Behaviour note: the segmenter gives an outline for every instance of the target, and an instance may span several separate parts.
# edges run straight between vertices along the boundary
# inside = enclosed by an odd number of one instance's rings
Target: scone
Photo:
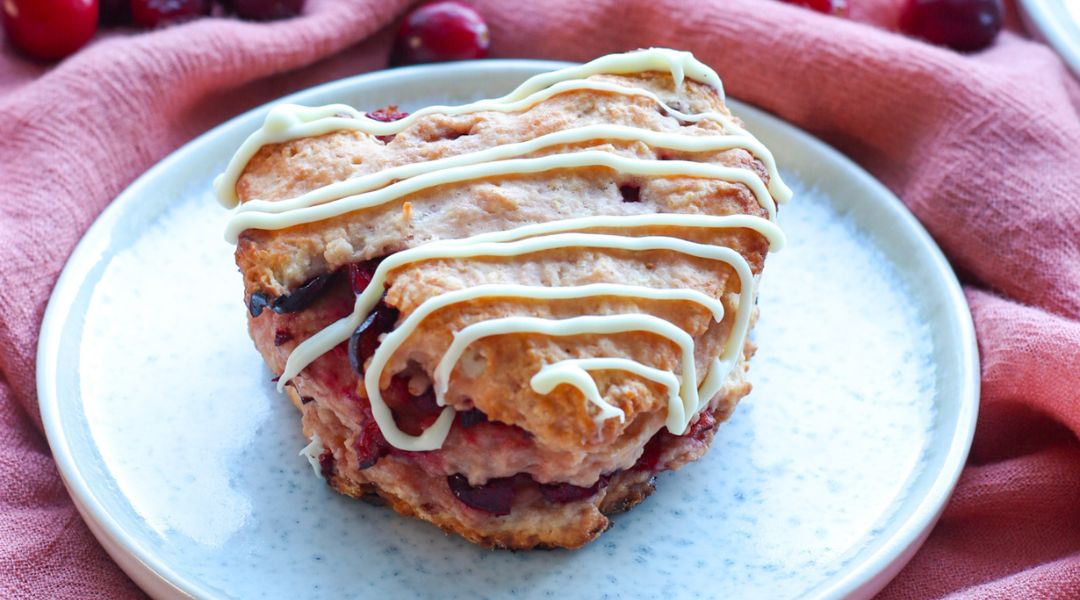
[[[746,376],[758,278],[768,252],[783,244],[775,207],[789,198],[771,154],[728,113],[718,75],[684,51],[652,49],[616,55],[531,78],[505,97],[455,107],[432,106],[407,115],[392,107],[366,114],[345,106],[274,108],[215,183],[222,202],[237,209],[227,229],[244,281],[251,337],[299,411],[310,445],[303,451],[330,485],[349,496],[380,498],[401,514],[416,516],[479,544],[505,548],[579,547],[610,527],[609,515],[636,505],[653,490],[654,475],[702,457],[717,427],[750,389]]]

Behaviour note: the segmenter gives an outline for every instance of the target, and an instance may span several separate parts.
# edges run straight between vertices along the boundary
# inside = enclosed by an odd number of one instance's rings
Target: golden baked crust
[[[359,440],[372,425],[365,392],[341,346],[319,358],[285,385],[310,436],[317,435],[325,450],[324,474],[334,488],[353,497],[377,495],[399,513],[420,517],[476,543],[505,548],[579,547],[610,526],[606,516],[637,504],[651,492],[654,472],[678,467],[705,454],[716,426],[751,388],[743,378],[751,349],[749,343],[728,381],[685,437],[661,434],[669,399],[662,385],[622,372],[595,371],[593,379],[605,400],[625,411],[626,419],[596,420],[598,408],[566,384],[543,396],[527,384],[540,367],[568,358],[619,357],[673,371],[679,369],[680,351],[669,339],[643,332],[564,337],[518,334],[489,337],[473,343],[450,381],[446,402],[461,412],[479,409],[489,420],[474,430],[455,425],[439,451],[391,452],[369,465],[358,454]],[[318,222],[275,231],[245,230],[239,238],[235,257],[244,277],[246,298],[284,296],[315,277],[435,240],[454,239],[531,224],[583,216],[667,213],[767,216],[745,185],[703,178],[628,176],[593,166],[448,184],[381,205]],[[695,303],[612,297],[559,301],[484,299],[454,304],[431,315],[400,347],[382,375],[384,387],[397,375],[408,375],[411,388],[426,388],[454,333],[471,324],[513,314],[562,319],[579,315],[650,314],[671,322],[693,336],[699,385],[732,330],[741,286],[730,265],[670,252],[569,248],[506,258],[437,259],[407,264],[389,273],[384,302],[399,312],[398,324],[424,302],[445,292],[498,283],[559,287],[605,282],[698,290],[723,302],[726,316],[719,322]],[[693,135],[716,135],[717,122],[683,123],[659,110],[649,98],[578,89],[557,95],[521,113],[479,112],[456,116],[434,114],[421,118],[388,141],[365,133],[346,131],[264,146],[248,164],[236,186],[240,200],[279,201],[342,180],[396,166],[481,150],[573,127],[604,123]],[[280,314],[267,309],[249,319],[250,334],[272,370],[279,374],[296,345],[351,311],[353,294],[340,276],[304,311]],[[475,486],[497,478],[526,477],[539,484],[568,484],[587,488],[603,477],[608,485],[586,499],[555,503],[527,486],[516,493],[512,513],[496,517],[459,502],[446,479],[459,473]],[[548,148],[542,154],[592,149],[651,160],[678,159],[751,169],[768,182],[766,167],[744,149],[696,153],[654,149],[642,142],[602,141]],[[649,90],[685,112],[728,111],[712,88],[688,80],[679,94],[669,74],[650,72],[638,75],[592,77]],[[762,270],[769,244],[760,234],[748,229],[690,231],[680,227],[677,237],[734,249],[745,258],[755,276]],[[642,466],[646,444],[661,435],[664,443],[652,464]],[[642,227],[640,235],[676,235],[672,227]],[[628,202],[624,188],[637,190]]]

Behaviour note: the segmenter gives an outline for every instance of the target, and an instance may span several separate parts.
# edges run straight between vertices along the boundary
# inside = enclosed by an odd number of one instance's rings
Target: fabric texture
[[[923,548],[880,596],[884,598],[1080,598],[1080,309],[1080,86],[1050,48],[1007,31],[986,51],[965,56],[894,34],[899,7],[894,0],[851,0],[851,19],[839,19],[769,0],[707,0],[690,4],[673,0],[538,0],[528,3],[475,0],[492,28],[493,56],[582,60],[644,46],[688,48],[720,73],[730,94],[797,124],[846,153],[889,186],[927,227],[961,276],[974,317],[982,363],[981,411],[972,453],[952,500]],[[385,66],[395,24],[409,4],[404,0],[310,0],[303,17],[263,25],[213,17],[153,32],[107,31],[89,46],[56,66],[22,60],[4,43],[0,59],[0,597],[138,597],[142,594],[105,554],[77,513],[60,480],[42,431],[34,382],[36,338],[51,288],[71,250],[99,212],[136,176],[195,135],[251,106],[317,83]]]

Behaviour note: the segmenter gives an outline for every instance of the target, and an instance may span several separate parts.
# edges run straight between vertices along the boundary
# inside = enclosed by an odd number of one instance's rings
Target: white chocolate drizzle
[[[376,121],[343,104],[312,108],[284,105],[271,109],[262,128],[247,139],[214,185],[222,204],[237,206],[236,183],[247,164],[263,145],[350,129],[380,136],[399,133],[424,116],[437,113],[454,115],[483,111],[520,112],[563,92],[589,90],[648,98],[669,115],[689,124],[710,121],[720,124],[723,135],[693,135],[604,124],[562,130],[529,140],[426,162],[407,164],[332,184],[280,202],[251,200],[236,208],[225,235],[233,243],[245,229],[275,230],[318,221],[387,204],[431,188],[491,177],[601,166],[622,174],[652,177],[693,177],[745,185],[768,215],[768,219],[750,215],[661,214],[620,216],[600,215],[540,223],[453,240],[438,240],[387,256],[377,267],[367,288],[356,299],[353,313],[303,341],[291,352],[278,384],[279,389],[314,360],[350,337],[383,297],[390,272],[416,262],[484,257],[510,258],[565,248],[589,248],[627,252],[664,251],[725,263],[739,280],[738,300],[727,341],[698,384],[693,337],[675,324],[653,315],[637,312],[552,319],[518,314],[472,323],[452,333],[452,341],[432,374],[437,403],[445,407],[436,422],[416,437],[401,432],[380,392],[386,368],[396,352],[430,315],[455,304],[495,299],[539,299],[555,301],[602,297],[690,303],[708,312],[717,324],[725,318],[724,304],[701,291],[605,283],[558,287],[488,284],[450,291],[426,299],[389,333],[385,335],[364,370],[364,385],[375,419],[387,442],[400,449],[420,451],[440,448],[453,425],[455,411],[445,403],[455,368],[471,344],[492,336],[524,334],[551,336],[608,335],[641,332],[661,337],[680,349],[678,373],[620,357],[571,358],[545,365],[529,380],[533,392],[547,395],[563,384],[576,388],[595,409],[594,420],[625,419],[625,411],[605,400],[590,372],[619,371],[664,386],[669,398],[665,427],[677,436],[685,432],[694,418],[723,387],[743,352],[756,293],[754,275],[744,256],[729,248],[667,236],[631,234],[644,228],[669,227],[714,230],[749,229],[766,238],[771,252],[783,247],[783,234],[775,223],[776,205],[791,198],[768,149],[724,113],[686,114],[669,106],[649,90],[586,78],[593,75],[668,71],[681,94],[685,77],[710,86],[723,98],[719,76],[688,53],[657,48],[603,57],[586,64],[535,76],[504,97],[452,107],[431,106],[394,122]],[[762,162],[769,176],[767,184],[754,170],[683,160],[649,160],[589,149],[532,157],[527,156],[555,146],[585,143],[602,140],[634,141],[651,147],[690,152],[710,152],[743,149]]]
[[[771,153],[757,140],[746,133],[718,136],[689,136],[609,124],[589,126],[559,131],[524,142],[498,146],[481,151],[425,162],[408,164],[328,185],[292,199],[275,202],[252,200],[240,206],[227,226],[226,239],[233,244],[244,229],[281,229],[379,205],[407,194],[436,186],[489,176],[526,173],[582,166],[608,166],[629,174],[652,175],[731,176],[734,180],[747,184],[771,214],[776,214],[772,198],[788,198],[791,192],[781,180]],[[741,148],[762,159],[770,175],[769,185],[765,186],[757,175],[750,170],[695,163],[685,170],[685,161],[646,161],[621,157],[606,152],[588,151],[523,160],[530,161],[505,164],[492,162],[532,153],[552,146],[585,142],[593,140],[623,140],[643,142],[653,147],[692,152],[716,151]],[[487,162],[481,171],[474,167]]]

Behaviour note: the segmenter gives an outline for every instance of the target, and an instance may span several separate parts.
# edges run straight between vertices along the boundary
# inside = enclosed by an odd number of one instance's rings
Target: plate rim
[[[106,509],[77,465],[61,421],[56,360],[73,298],[80,289],[79,277],[100,260],[110,232],[138,199],[140,190],[221,131],[255,119],[274,105],[284,102],[302,102],[301,97],[398,77],[459,68],[478,73],[490,70],[530,71],[549,70],[573,64],[561,61],[525,59],[489,59],[414,66],[367,72],[305,88],[235,115],[177,148],[140,175],[107,206],[84,233],[69,256],[51,292],[41,324],[36,361],[38,402],[45,431],[61,479],[87,526],[120,568],[146,592],[155,597],[216,597],[210,590],[179,574],[139,543]],[[860,184],[874,189],[882,199],[883,207],[930,257],[930,267],[944,287],[960,353],[957,363],[962,372],[957,420],[945,458],[930,487],[893,536],[843,576],[806,591],[816,597],[868,597],[879,591],[902,569],[926,539],[944,509],[963,469],[973,438],[979,403],[980,374],[975,331],[966,297],[947,259],[924,227],[888,188],[848,157],[797,126],[756,107],[728,98],[728,103],[739,111],[771,123],[824,157],[843,166]]]

